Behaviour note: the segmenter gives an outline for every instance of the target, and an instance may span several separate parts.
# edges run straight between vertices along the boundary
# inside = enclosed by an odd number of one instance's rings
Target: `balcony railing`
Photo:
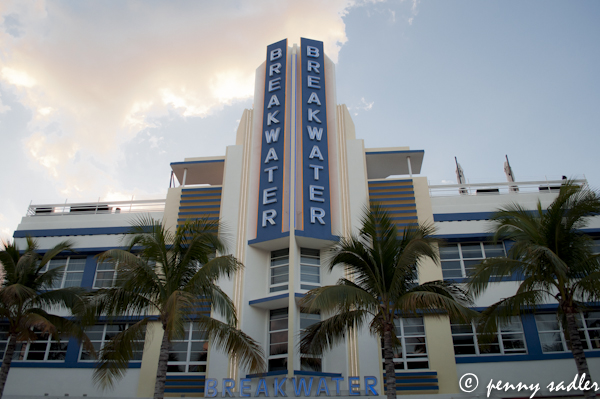
[[[557,193],[565,180],[547,180],[516,182],[484,183],[429,185],[430,196],[434,197],[445,196],[468,195],[490,195],[538,193]],[[582,185],[587,185],[587,179],[575,179],[571,182]]]
[[[157,200],[103,201],[92,203],[89,202],[83,203],[43,204],[29,206],[26,216],[53,216],[76,215],[114,214],[125,213],[139,213],[164,212],[165,202],[164,198]]]

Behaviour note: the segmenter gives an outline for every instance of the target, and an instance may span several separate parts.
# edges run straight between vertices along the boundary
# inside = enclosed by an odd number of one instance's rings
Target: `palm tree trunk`
[[[4,354],[4,358],[0,370],[0,399],[2,398],[5,386],[10,368],[13,356],[16,346],[17,338],[15,334],[10,334],[6,349]]]
[[[588,381],[591,386],[591,380],[590,373],[577,326],[574,310],[572,307],[565,306],[563,308],[567,323],[567,328],[570,347],[575,361],[579,378],[583,375],[585,375],[584,383],[585,385]],[[586,398],[591,399],[596,397],[594,390],[585,390],[583,393]]]
[[[396,399],[396,384],[395,369],[393,359],[393,347],[392,343],[393,323],[384,322],[384,335],[383,340],[384,348],[383,346],[384,364],[386,377],[387,399]]]
[[[155,386],[154,399],[163,399],[164,395],[167,369],[170,344],[168,336],[168,333],[163,326],[164,333],[161,345],[158,365],[156,377]]]

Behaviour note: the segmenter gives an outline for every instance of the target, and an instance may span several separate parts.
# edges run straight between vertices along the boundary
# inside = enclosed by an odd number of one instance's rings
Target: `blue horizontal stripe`
[[[185,212],[180,212],[179,211],[178,216],[185,215],[192,215],[203,214],[205,215],[217,213],[217,214],[220,213],[220,210],[218,209],[213,211],[204,210],[200,210],[196,212],[191,211]]]
[[[392,217],[389,219],[394,220],[413,220],[417,218],[416,214],[415,216],[411,216],[397,217]]]
[[[422,379],[416,378],[414,379],[397,379],[398,384],[403,383],[401,384],[410,383],[438,383],[438,379],[436,378],[424,378]]]
[[[437,372],[435,371],[422,371],[420,372],[396,372],[395,375],[397,377],[401,377],[408,376],[406,377],[423,376],[437,376]]]
[[[568,359],[574,359],[572,354],[569,350],[568,352],[556,353],[529,354],[513,355],[480,356],[456,356],[455,359],[457,364],[472,363],[482,363],[503,362],[524,361],[545,360]],[[586,358],[595,358],[600,357],[600,350],[584,350]]]
[[[24,238],[28,236],[33,237],[58,236],[69,236],[92,235],[127,234],[131,229],[131,227],[99,227],[97,228],[78,228],[56,229],[25,230],[18,230],[14,232],[13,237],[16,238]]]
[[[321,372],[312,371],[300,370],[294,370],[294,375],[309,376],[330,377],[342,377],[342,373]]]
[[[176,387],[184,385],[190,386],[189,385],[195,386],[199,386],[204,387],[205,383],[205,379],[199,380],[183,380],[179,381],[175,380],[171,380],[167,379],[165,382],[165,385],[171,387]]]
[[[365,153],[366,155],[375,154],[416,154],[420,153],[424,154],[424,150],[404,150],[392,151],[394,150],[386,151],[374,151],[372,152],[367,150]]]
[[[168,380],[172,379],[185,380],[193,380],[206,379],[206,375],[196,375],[174,374],[170,374],[166,376],[167,381]]]
[[[468,212],[464,213],[454,213],[434,214],[434,222],[462,221],[488,220],[490,219],[494,212]]]
[[[201,217],[197,217],[199,218],[178,218],[177,221],[179,222],[183,222],[193,220],[203,219],[210,220],[219,220],[219,217],[205,217],[207,218]]]
[[[260,378],[272,376],[286,375],[287,374],[287,370],[278,370],[280,371],[275,371],[262,373],[252,374],[248,374],[247,373],[246,378]]]
[[[405,207],[415,207],[416,205],[415,203],[401,204],[389,204],[379,203],[379,205],[383,208]],[[416,212],[416,208],[415,210],[409,210],[405,212],[413,211],[411,212]],[[376,201],[372,201],[370,202],[374,202]]]
[[[213,199],[195,199],[181,200],[180,203],[186,203],[203,202],[216,202],[220,201],[220,198],[215,198]]]
[[[431,386],[412,386],[408,387],[398,386],[397,385],[396,390],[404,391],[417,390],[439,390],[439,386],[437,385],[433,385]]]
[[[267,302],[280,299],[287,298],[289,297],[289,293],[284,293],[286,294],[283,294],[267,297],[249,301],[249,305],[253,305],[255,304]]]
[[[201,389],[197,388],[176,388],[166,387],[165,385],[165,392],[168,393],[186,393],[199,392],[203,392],[205,387],[201,387]]]
[[[171,166],[176,165],[188,165],[192,164],[211,163],[223,163],[226,161],[223,159],[218,159],[214,160],[206,160],[190,161],[178,162],[174,162],[170,163]]]
[[[186,188],[182,189],[182,192],[194,192],[213,191],[221,191],[222,189],[222,187],[204,187],[202,188]]]
[[[402,185],[377,185],[369,184],[369,186],[368,187],[370,191],[373,190],[386,190],[398,188],[399,189],[404,189],[408,188],[413,189],[415,185],[410,184]]]
[[[215,206],[218,210],[220,207],[219,203],[215,205],[199,205],[181,206],[179,208],[180,210],[185,209],[196,209],[211,208],[215,208]]]

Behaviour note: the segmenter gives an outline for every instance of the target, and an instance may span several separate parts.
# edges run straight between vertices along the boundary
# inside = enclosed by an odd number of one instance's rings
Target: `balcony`
[[[441,197],[462,195],[473,196],[483,196],[513,194],[557,193],[565,180],[562,179],[558,180],[547,180],[508,182],[492,183],[473,183],[457,184],[429,185],[430,197]],[[574,184],[584,185],[588,184],[586,178],[578,178],[573,180]]]
[[[79,203],[47,204],[42,204],[30,205],[27,211],[26,217],[47,216],[91,215],[99,215],[128,213],[140,213],[163,212],[165,205],[165,199],[159,199],[155,200],[141,200],[119,201],[106,201]]]

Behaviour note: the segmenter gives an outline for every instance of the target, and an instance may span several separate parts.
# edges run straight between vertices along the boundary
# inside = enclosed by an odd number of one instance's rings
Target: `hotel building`
[[[484,258],[505,255],[505,243],[491,243],[489,216],[502,205],[516,203],[534,209],[538,200],[546,207],[555,197],[561,180],[431,186],[421,172],[425,152],[404,147],[366,148],[345,105],[337,105],[334,63],[323,53],[323,43],[303,38],[299,45],[283,40],[267,47],[266,61],[257,68],[253,109],[243,111],[235,141],[218,156],[187,159],[171,163],[172,181],[165,200],[31,205],[13,236],[23,249],[27,235],[35,238],[43,251],[68,238],[74,242],[77,253],[52,261],[51,266],[66,265],[60,287],[81,286],[91,290],[111,286],[118,276],[113,264],[98,262],[97,254],[123,245],[121,239],[135,216],[147,213],[173,227],[189,218],[220,218],[229,252],[246,266],[230,280],[222,280],[220,286],[235,302],[241,329],[261,344],[270,369],[262,376],[251,376],[226,354],[211,348],[191,322],[185,337],[173,343],[169,364],[166,396],[203,397],[206,381],[216,381],[217,396],[222,396],[223,379],[250,379],[252,397],[264,378],[270,396],[275,396],[272,383],[285,377],[288,396],[295,396],[293,382],[314,379],[309,396],[326,395],[317,388],[323,378],[332,396],[336,396],[336,381],[341,381],[339,395],[347,397],[350,377],[358,377],[359,395],[375,396],[372,390],[365,392],[368,377],[375,377],[374,391],[385,396],[380,341],[366,331],[355,331],[319,361],[310,362],[300,356],[298,345],[302,329],[319,319],[321,315],[303,313],[298,302],[309,289],[334,283],[345,274],[341,267],[330,272],[325,268],[326,249],[342,236],[358,231],[364,208],[374,201],[383,205],[400,228],[417,223],[434,223],[439,236],[448,242],[441,250],[441,265],[428,260],[420,265],[419,282],[443,279],[464,282],[472,266]],[[538,313],[515,318],[511,324],[500,327],[493,344],[480,343],[473,326],[453,324],[445,317],[399,318],[396,331],[404,347],[395,359],[399,395],[433,395],[440,398],[485,396],[488,380],[541,384],[539,396],[557,395],[544,388],[552,381],[572,381],[577,371],[556,316],[556,305],[549,303]],[[92,384],[93,362],[74,338],[56,343],[46,337],[18,346],[5,391],[6,398],[73,397],[152,397],[162,330],[156,322],[149,327],[143,352],[139,352],[114,390],[103,391]],[[592,378],[600,372],[600,312],[591,308],[579,318]],[[480,309],[514,293],[519,282],[516,278],[494,283],[474,305]],[[99,324],[88,332],[97,348],[136,317],[109,324]],[[479,387],[470,393],[462,391],[458,384],[467,372],[479,377]],[[600,235],[600,218],[595,216],[585,232]],[[524,392],[492,392],[493,397],[524,396]],[[6,345],[6,334],[0,336],[0,347]]]

